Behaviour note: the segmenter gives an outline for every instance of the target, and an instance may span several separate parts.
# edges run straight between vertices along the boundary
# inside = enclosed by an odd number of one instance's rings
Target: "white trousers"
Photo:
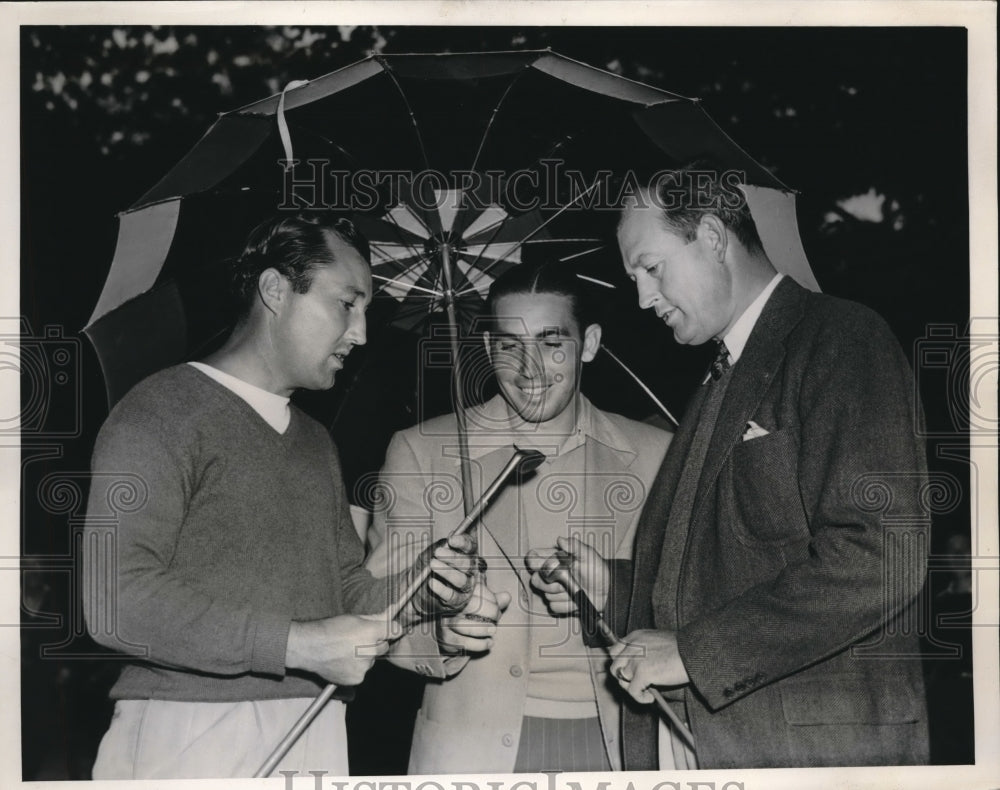
[[[181,702],[157,700],[121,700],[116,703],[111,725],[100,745],[93,771],[93,779],[144,779],[231,778],[252,777],[312,701],[307,698],[234,702]],[[348,776],[347,740],[344,703],[333,699],[328,703],[271,774],[280,778],[280,771],[293,771],[305,775],[310,771],[324,771],[331,776]]]

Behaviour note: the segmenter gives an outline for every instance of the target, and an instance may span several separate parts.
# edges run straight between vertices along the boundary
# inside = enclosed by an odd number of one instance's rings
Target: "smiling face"
[[[671,328],[678,343],[698,345],[725,334],[738,316],[731,272],[715,252],[716,230],[704,221],[699,227],[695,239],[689,242],[666,227],[663,222],[660,207],[648,205],[626,207],[618,233],[619,244],[627,275],[637,284],[639,306],[644,309],[650,308]]]
[[[366,342],[365,311],[371,300],[372,283],[368,264],[354,248],[331,234],[329,244],[335,263],[318,265],[311,272],[311,285],[305,293],[296,293],[288,280],[279,274],[282,298],[275,308],[271,332],[273,373],[277,387],[287,394],[298,388],[324,390],[333,387],[336,374],[343,367],[345,358],[353,348]]]
[[[594,323],[582,332],[573,316],[571,299],[561,293],[511,293],[498,298],[494,307],[496,331],[487,336],[490,358],[501,392],[511,411],[527,423],[541,424],[566,435],[574,429],[576,409],[572,408],[578,392],[583,363],[592,360],[600,343],[600,327]]]

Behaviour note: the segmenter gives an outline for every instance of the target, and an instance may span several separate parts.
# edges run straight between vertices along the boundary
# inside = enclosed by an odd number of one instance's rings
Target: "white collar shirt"
[[[188,363],[231,391],[247,403],[278,433],[282,434],[287,430],[291,417],[288,397],[275,394],[251,384],[204,363],[192,361]]]
[[[784,275],[778,272],[741,315],[730,330],[724,337],[723,341],[728,352],[730,365],[735,365],[740,358],[752,331],[758,320],[769,298]],[[710,376],[706,375],[703,383],[708,380]]]

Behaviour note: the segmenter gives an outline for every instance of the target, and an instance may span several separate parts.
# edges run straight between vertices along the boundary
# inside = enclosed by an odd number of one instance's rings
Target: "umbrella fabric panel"
[[[676,94],[672,94],[641,83],[625,79],[580,62],[574,61],[554,53],[548,53],[532,64],[534,68],[564,82],[618,99],[644,105],[654,104],[663,101],[690,100]]]
[[[421,54],[395,54],[375,56],[401,78],[418,80],[463,81],[474,81],[498,77],[507,77],[517,74],[548,53],[546,50],[527,50],[523,51]]]
[[[273,122],[269,119],[231,115],[220,118],[191,150],[168,174],[133,205],[132,210],[160,201],[207,190],[218,184],[252,156],[272,132]]]
[[[322,76],[308,82],[303,86],[287,91],[285,98],[286,109],[293,109],[350,88],[374,76],[381,74],[384,70],[381,63],[371,58],[350,65],[331,73]],[[233,112],[242,115],[258,115],[273,116],[277,111],[280,93],[245,106]]]
[[[648,108],[634,114],[636,122],[656,145],[674,161],[681,163],[697,158],[709,157],[723,167],[744,171],[749,183],[781,190],[789,189],[738,146],[709,116],[700,105],[679,103]]]
[[[796,219],[795,194],[753,186],[742,186],[742,190],[746,197],[766,253],[778,271],[793,278],[804,287],[817,292],[821,290],[806,257],[799,233]]]
[[[518,75],[483,76],[473,79],[446,82],[436,79],[402,77],[393,70],[354,89],[288,112],[289,123],[306,128],[326,128],[342,151],[350,155],[345,161],[348,166],[408,172],[433,171],[445,174],[455,170],[473,169],[480,143],[495,108],[501,101],[512,79],[518,79]]]
[[[176,283],[169,283],[163,287],[144,294],[102,317],[84,330],[96,351],[103,374],[109,409],[140,380],[185,358],[188,339],[186,311]]]
[[[177,223],[180,210],[180,200],[174,200],[149,207],[142,211],[120,215],[116,250],[104,287],[88,324],[92,324],[99,318],[135,296],[148,290],[153,286],[167,257]]]

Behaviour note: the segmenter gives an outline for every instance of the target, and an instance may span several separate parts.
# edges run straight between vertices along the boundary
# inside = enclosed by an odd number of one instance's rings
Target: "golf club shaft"
[[[449,539],[465,533],[478,519],[489,504],[519,465],[524,455],[521,451],[516,451],[512,457],[465,517],[448,535]],[[387,610],[389,620],[395,619],[401,611],[431,574],[430,566],[426,565],[421,571],[410,583],[400,596]]]
[[[281,760],[316,717],[335,692],[337,686],[331,683],[317,696],[254,775],[254,778],[268,777]],[[526,454],[518,450],[458,526],[449,534],[449,538],[465,533],[477,520],[511,475],[518,467]],[[429,563],[420,571],[394,603],[390,605],[386,611],[389,623],[395,619],[432,572]]]
[[[614,633],[585,591],[576,581],[565,565],[561,564],[559,569],[549,574],[550,578],[560,581],[577,604],[581,620],[594,626],[605,640],[605,647],[610,655],[610,647],[620,644],[622,640]],[[651,686],[648,689],[662,713],[667,717],[671,724],[692,750],[694,747],[693,735],[667,702],[658,689]]]
[[[269,776],[302,734],[309,726],[336,691],[336,684],[327,684],[323,689],[276,747],[254,775],[254,778],[265,778]]]

